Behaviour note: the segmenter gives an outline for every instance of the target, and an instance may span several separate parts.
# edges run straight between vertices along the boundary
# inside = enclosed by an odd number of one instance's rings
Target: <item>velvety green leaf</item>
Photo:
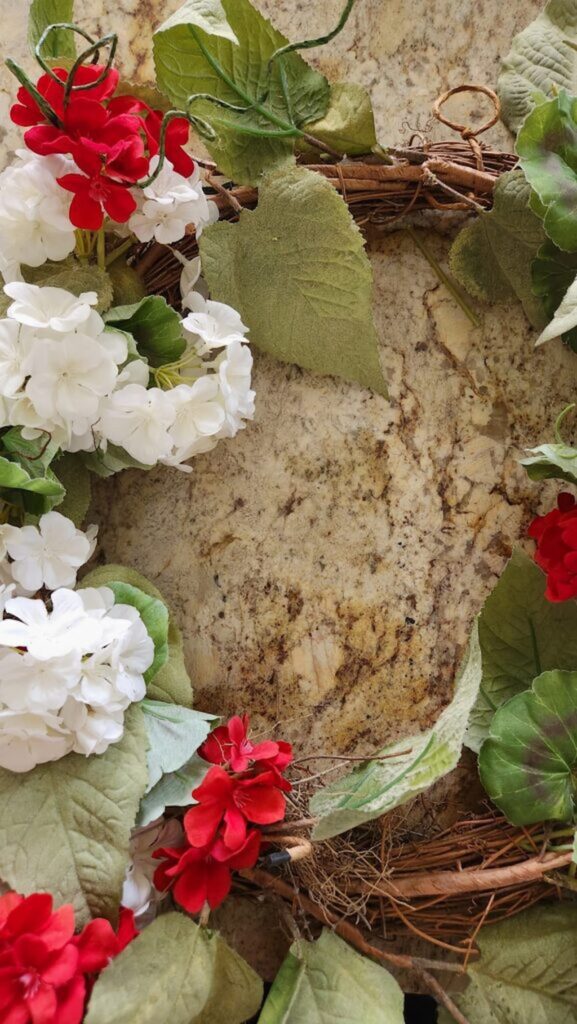
[[[0,877],[16,891],[26,894],[48,890],[54,897],[56,905],[71,903],[75,906],[77,926],[81,926],[93,916],[116,918],[128,857],[129,837],[146,784],[146,738],[141,709],[134,704],[126,713],[124,738],[101,755],[85,757],[72,753],[58,761],[39,766],[24,775],[0,769]]]
[[[185,666],[184,660],[182,636],[169,610],[168,633],[168,661],[160,669],[153,680],[148,686],[148,696],[153,699],[190,707],[192,703],[192,685]],[[84,576],[78,586],[85,587],[111,586],[120,581],[138,589],[168,607],[160,591],[145,577],[135,570],[119,565],[112,564],[98,567]]]
[[[146,699],[141,704],[144,715],[148,741],[147,763],[148,767],[148,792],[159,782],[164,774],[174,772],[183,767],[193,756],[209,734],[215,716],[177,705]]]
[[[44,31],[49,25],[59,23],[72,23],[74,19],[74,0],[32,0],[28,16],[28,41],[33,52]],[[42,55],[45,59],[63,57],[72,58],[76,56],[75,36],[72,32],[64,30],[55,30],[49,36],[42,49]]]
[[[160,296],[148,295],[139,301],[130,305],[114,307],[108,311],[105,317],[107,324],[121,329],[134,337],[139,354],[147,358],[152,366],[159,366],[176,360],[184,353],[185,343],[181,326],[181,319],[174,309],[167,304],[165,299]]]
[[[530,478],[535,481],[540,481],[546,479],[561,479],[577,486],[577,449],[571,447],[564,444],[545,444],[529,450],[531,457],[520,460]],[[565,607],[564,603],[561,607]]]
[[[577,247],[577,216],[574,211],[577,199],[577,101],[562,90],[553,100],[541,104],[530,113],[518,135],[517,148],[522,170],[546,211],[543,220],[545,232],[559,248],[565,251],[575,251]]]
[[[479,618],[479,639],[482,657],[482,679],[478,697],[470,717],[465,743],[477,753],[486,738],[495,710],[516,694],[528,689],[535,677],[550,669],[577,669],[577,606],[575,602],[552,603],[544,598],[546,579],[540,568],[521,549],[517,549],[485,604]]]
[[[88,470],[103,478],[106,478],[128,468],[134,468],[144,470],[148,470],[153,467],[141,463],[134,459],[123,449],[108,443],[106,451],[100,450],[81,454],[82,459]]]
[[[504,60],[498,83],[502,118],[513,132],[517,132],[535,103],[551,97],[562,87],[574,93],[577,70],[577,56],[575,48],[577,41],[577,0],[549,0],[543,12],[525,29],[513,39],[511,50]]]
[[[397,982],[387,970],[358,953],[331,931],[324,930],[316,942],[299,941],[295,942],[276,977],[259,1018],[259,1024],[336,1024],[404,1024],[404,995]]]
[[[562,251],[549,239],[540,249],[532,265],[533,293],[540,298],[546,315],[549,319],[553,318],[565,295],[577,276],[577,253],[567,253]],[[562,337],[565,344],[577,352],[577,327],[563,332]]]
[[[520,300],[529,319],[535,326],[542,327],[547,322],[541,300],[533,293],[531,269],[532,262],[545,239],[542,222],[531,210],[529,204],[530,189],[521,171],[511,171],[502,175],[495,189],[493,210],[477,217],[463,228],[454,241],[450,255],[450,266],[453,276],[471,294],[477,298],[491,303],[509,301],[514,296]]]
[[[193,756],[190,761],[180,767],[177,771],[164,774],[152,789],[142,799],[136,824],[141,827],[146,825],[155,820],[163,814],[166,808],[175,806],[186,807],[196,802],[192,797],[192,791],[198,787],[206,775],[210,764],[201,758]]]
[[[291,52],[269,66],[269,59],[288,42],[247,0],[223,0],[222,4],[200,0],[187,0],[154,34],[154,54],[158,86],[180,108],[192,94],[210,94],[223,104],[229,104],[237,110],[204,100],[194,101],[190,112],[208,121],[216,133],[215,141],[207,141],[207,146],[222,171],[239,183],[255,184],[260,174],[285,161],[291,154],[301,126],[324,117],[329,103],[329,87],[325,78],[309,66],[297,52]]]
[[[91,499],[91,475],[77,454],[65,453],[57,459],[54,465],[55,476],[64,487],[66,492],[62,501],[59,505],[58,511],[73,521],[76,526],[81,526],[87,514]]]
[[[258,1009],[262,999],[262,981],[241,957],[227,946],[217,934],[200,927],[182,913],[168,913],[160,916],[150,925],[121,953],[99,977],[91,997],[86,1024],[159,1024],[244,1024]]]
[[[328,111],[321,120],[306,125],[306,132],[344,155],[352,156],[370,153],[377,142],[372,104],[368,92],[359,84],[351,82],[336,83],[331,86]]]
[[[497,709],[491,722],[488,739],[482,745],[479,756],[479,769],[482,783],[488,794],[512,824],[523,825],[550,819],[568,821],[572,819],[575,811],[577,760],[577,672],[556,671],[544,672],[534,681],[532,689],[518,694]]]
[[[476,627],[472,634],[468,651],[457,677],[453,699],[443,711],[434,725],[422,733],[402,740],[380,751],[378,757],[387,759],[369,761],[337,781],[319,790],[311,799],[311,813],[320,819],[313,833],[315,839],[325,839],[380,816],[416,796],[454,768],[459,760],[469,714],[476,699],[481,677],[481,655]]]
[[[321,176],[300,166],[277,172],[263,182],[257,210],[241,212],[238,224],[222,222],[203,231],[200,248],[203,268],[213,298],[235,306],[250,329],[251,344],[281,360],[297,364],[316,373],[336,375],[371,388],[382,394],[386,394],[372,315],[372,273],[360,233],[336,190]]]
[[[152,682],[162,667],[167,663],[169,654],[168,645],[168,627],[169,615],[167,607],[162,599],[142,590],[138,587],[115,579],[106,585],[114,592],[116,603],[128,605],[137,609],[146,629],[154,644],[154,658],[151,665],[144,674],[144,678],[147,683]]]
[[[139,302],[146,294],[145,288],[142,278],[133,267],[129,267],[125,259],[117,258],[108,269],[108,273],[111,280],[113,291],[112,302],[113,306],[131,305]]]
[[[577,937],[577,915],[575,906],[570,904],[548,906],[541,903],[538,907],[529,909],[507,920],[486,926],[480,932],[477,941],[481,954],[479,959],[471,960],[467,972],[470,982],[464,993],[451,995],[470,1024],[577,1024],[577,962],[575,956]],[[445,1009],[439,1009],[439,1024],[453,1024],[453,1019]]]
[[[53,475],[49,476],[47,474],[33,478],[22,465],[15,461],[11,461],[0,455],[0,487],[4,488],[29,491],[39,494],[51,496],[58,498],[64,496],[64,487]]]
[[[60,262],[53,262],[49,261],[39,267],[21,267],[22,273],[27,283],[36,284],[45,287],[55,287],[64,289],[78,296],[84,292],[93,291],[98,294],[98,301],[95,307],[98,312],[102,313],[108,309],[111,303],[113,294],[112,283],[107,272],[95,265],[88,266],[78,261],[72,256]]]

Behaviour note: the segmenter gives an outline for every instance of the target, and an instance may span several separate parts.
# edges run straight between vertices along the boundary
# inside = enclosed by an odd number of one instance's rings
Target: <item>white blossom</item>
[[[59,759],[72,750],[72,736],[63,726],[59,717],[48,713],[40,714],[15,711],[0,707],[0,766],[14,772],[27,772],[39,764]]]
[[[11,571],[14,579],[32,593],[44,586],[51,590],[75,585],[78,568],[87,562],[94,550],[97,533],[92,529],[86,533],[77,529],[71,520],[56,511],[50,511],[40,518],[38,526],[28,525],[21,528],[10,526],[6,527],[6,547],[12,561]]]
[[[68,589],[58,589],[52,595],[52,611],[48,610],[42,600],[20,597],[11,598],[6,604],[6,610],[12,618],[4,618],[0,623],[0,646],[26,648],[33,657],[42,660],[63,656],[77,650],[91,650],[98,646],[101,633],[98,621],[85,615],[82,602],[78,594]]]
[[[132,910],[137,918],[142,919],[146,913],[146,923],[154,917],[156,905],[165,895],[156,891],[152,880],[159,861],[153,857],[155,850],[164,847],[180,847],[184,842],[184,832],[181,824],[175,817],[167,820],[161,818],[142,828],[134,830],[131,837],[129,850],[131,859],[127,870],[122,892],[122,905]]]
[[[128,223],[130,228],[140,241],[147,242],[155,238],[158,242],[166,244],[177,241],[184,237],[188,224],[194,225],[198,237],[204,226],[218,219],[218,209],[215,203],[208,200],[204,193],[199,169],[197,165],[189,179],[177,173],[170,162],[165,159],[162,169],[156,179],[148,186],[134,193],[140,207],[131,216]],[[151,158],[150,171],[154,171],[158,165],[158,156]]]
[[[76,240],[74,229],[69,217],[69,212],[72,196],[58,185],[56,178],[76,169],[74,162],[67,157],[58,155],[50,156],[39,156],[20,149],[15,161],[0,174],[0,247],[4,266],[11,268],[11,277],[15,276],[15,268],[20,264],[37,267],[49,260],[62,260],[74,250]]]
[[[175,418],[175,410],[168,394],[157,388],[146,389],[140,384],[131,384],[111,394],[103,406],[98,428],[105,439],[123,448],[136,460],[146,465],[153,465],[168,454],[172,446],[172,441],[169,430]]]
[[[4,290],[7,295],[15,300],[7,309],[7,317],[27,326],[68,333],[77,329],[88,320],[92,311],[91,307],[98,302],[97,292],[84,292],[78,297],[62,288],[35,285],[22,282],[14,282],[5,286]]]
[[[103,708],[94,708],[73,698],[69,698],[62,710],[61,715],[63,723],[71,732],[73,736],[73,751],[87,756],[104,753],[110,744],[118,742],[122,737],[124,730],[124,715],[122,710],[110,711]]]
[[[116,364],[104,348],[88,336],[68,334],[59,341],[41,340],[36,341],[24,366],[30,377],[26,385],[26,392],[38,414],[48,421],[76,425],[78,434],[84,432],[97,415],[100,405],[99,400],[112,392],[117,374]]]
[[[18,323],[4,318],[0,323],[0,391],[3,397],[11,398],[17,394],[24,384],[26,373],[24,365],[29,355],[32,338],[30,332],[23,331]]]
[[[253,361],[252,354],[248,346],[235,342],[229,346],[218,360],[218,375],[220,387],[226,418],[228,436],[232,436],[245,425],[243,420],[253,418],[255,409],[254,403],[255,393],[251,388],[251,377]]]
[[[196,342],[198,351],[202,354],[213,349],[228,346],[236,342],[243,342],[248,329],[235,309],[226,304],[203,298],[198,292],[190,292],[186,299],[187,306],[191,311],[182,321],[183,328],[192,335]]]
[[[81,661],[78,652],[72,652],[63,657],[40,661],[28,653],[9,650],[0,658],[0,701],[12,710],[26,711],[41,714],[47,711],[54,712],[60,709],[68,697],[70,691],[78,684],[81,670]]]

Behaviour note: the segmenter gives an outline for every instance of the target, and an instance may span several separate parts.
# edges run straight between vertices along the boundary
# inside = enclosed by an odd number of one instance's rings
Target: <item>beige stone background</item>
[[[121,561],[143,571],[163,590],[184,630],[187,658],[201,708],[224,713],[248,709],[259,727],[282,723],[281,733],[306,752],[364,752],[390,738],[427,725],[448,699],[455,670],[473,619],[540,500],[541,491],[529,483],[515,461],[524,446],[550,437],[556,411],[574,397],[577,359],[556,342],[534,353],[534,335],[519,307],[477,308],[482,327],[474,329],[401,229],[370,248],[375,277],[375,309],[383,363],[390,382],[390,401],[329,378],[316,378],[263,357],[256,357],[257,418],[242,435],[195,461],[191,476],[164,468],[149,474],[127,472],[97,487],[93,516],[100,525],[100,556],[107,561]],[[353,79],[371,90],[381,142],[405,143],[415,127],[427,132],[431,105],[437,93],[465,81],[493,84],[512,37],[540,11],[539,0],[358,0],[348,27],[325,51],[308,51],[313,62],[333,80]],[[125,74],[141,81],[151,80],[150,31],[179,5],[179,0],[89,0],[78,23],[120,33],[120,58]],[[291,39],[324,33],[336,20],[342,0],[258,0],[257,4]],[[24,61],[26,3],[1,0],[3,53]],[[13,82],[3,71],[1,103],[5,153],[19,141],[6,115]],[[426,242],[440,261],[446,260],[449,238],[432,230]],[[510,145],[501,128],[489,136],[496,144]]]

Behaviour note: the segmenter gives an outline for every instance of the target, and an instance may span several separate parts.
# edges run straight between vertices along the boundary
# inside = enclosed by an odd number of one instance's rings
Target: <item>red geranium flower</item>
[[[187,812],[183,822],[188,841],[197,848],[210,845],[223,823],[222,838],[229,850],[238,850],[245,842],[247,835],[247,822],[258,824],[270,824],[283,819],[287,802],[277,786],[277,776],[271,771],[243,778],[231,776],[221,766],[214,766],[208,772],[201,785],[191,793],[198,803]]]
[[[58,184],[65,189],[74,193],[69,212],[71,223],[76,227],[91,230],[97,230],[102,226],[105,212],[114,220],[121,223],[127,221],[138,205],[126,186],[121,185],[102,174],[97,173],[90,177],[80,174],[71,173],[57,179]]]
[[[11,892],[0,898],[0,1020],[5,1024],[79,1024],[83,1017],[87,990],[86,974],[102,970],[130,939],[128,933],[130,927],[125,917],[123,938],[115,934],[109,922],[98,920],[91,922],[78,937],[74,937],[74,914],[72,906],[67,905],[54,912],[52,897],[47,894],[36,894],[26,897]]]
[[[161,892],[171,887],[175,901],[191,914],[199,913],[207,901],[212,910],[220,905],[229,893],[232,879],[231,872],[238,869],[252,867],[258,859],[261,839],[258,830],[249,830],[242,845],[232,853],[225,845],[221,838],[202,847],[166,848],[155,851],[153,855],[156,859],[164,859],[154,874],[154,884]]]
[[[563,492],[558,495],[557,507],[544,516],[538,516],[530,525],[528,533],[538,543],[534,561],[547,573],[547,584],[544,597],[553,602],[561,602],[577,596],[577,509],[575,499],[571,494]]]
[[[48,74],[43,74],[36,83],[36,89],[58,116],[62,118],[64,111],[64,93],[69,74],[68,70],[61,68],[55,68],[54,73],[60,80],[61,84]],[[11,107],[10,116],[13,122],[24,127],[49,123],[48,119],[35,100],[25,87],[21,86],[17,93],[17,102]],[[110,68],[102,81],[88,90],[71,91],[71,102],[75,102],[77,98],[89,95],[91,99],[100,102],[112,96],[118,84],[119,72]],[[77,69],[74,80],[74,86],[94,84],[105,69],[100,65],[83,65]]]
[[[289,743],[268,741],[255,744],[248,738],[249,718],[246,714],[241,717],[233,716],[227,725],[216,727],[199,750],[200,756],[211,763],[219,765],[230,765],[233,772],[245,772],[253,762],[264,762],[269,767],[273,766],[282,771],[292,760],[292,750]]]

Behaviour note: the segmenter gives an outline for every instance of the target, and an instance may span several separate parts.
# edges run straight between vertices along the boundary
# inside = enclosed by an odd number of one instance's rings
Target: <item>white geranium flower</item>
[[[97,292],[84,292],[79,297],[62,288],[35,285],[22,282],[14,282],[5,286],[4,290],[7,295],[15,300],[7,309],[7,317],[20,323],[34,328],[66,333],[74,331],[88,320],[91,312],[91,307],[98,302]]]
[[[146,199],[154,200],[161,205],[169,205],[173,203],[184,203],[197,200],[202,193],[199,170],[196,166],[193,174],[187,178],[175,171],[171,162],[165,158],[161,171],[151,184],[143,188],[142,192]],[[149,168],[151,174],[158,168],[159,157],[156,155],[151,158]]]
[[[146,388],[148,384],[150,375],[150,371],[148,363],[143,359],[135,358],[126,363],[118,375],[115,385],[115,390],[118,390],[130,384],[138,384]]]
[[[6,545],[8,553],[13,560],[11,570],[14,579],[32,593],[44,586],[51,590],[74,586],[78,569],[88,561],[95,548],[96,534],[92,530],[90,536],[76,528],[72,521],[55,510],[42,515],[37,526],[28,525],[20,528],[9,526],[6,531]]]
[[[102,636],[102,627],[97,619],[86,615],[83,603],[78,593],[67,589],[58,589],[51,595],[53,611],[49,612],[42,600],[19,597],[10,599],[6,604],[6,612],[14,618],[4,618],[0,623],[0,646],[27,648],[31,656],[39,660],[48,660],[55,657],[61,657],[74,652],[88,653],[98,649]]]
[[[3,615],[6,604],[15,594],[16,587],[11,581],[11,576],[10,567],[7,560],[3,560],[0,564],[0,579],[4,580],[0,584],[0,617]]]
[[[32,712],[42,714],[46,711],[55,712],[60,709],[79,680],[81,663],[79,655],[75,652],[69,654],[64,657],[39,661],[27,653],[8,651],[0,659],[0,702],[12,710]]]
[[[218,209],[215,203],[208,201],[204,193],[199,168],[195,167],[193,174],[188,179],[175,172],[170,161],[165,160],[161,171],[156,180],[142,190],[143,199],[138,210],[133,213],[128,222],[130,228],[140,241],[149,241],[154,237],[158,242],[166,244],[177,241],[184,237],[188,224],[194,225],[198,237],[204,227],[218,219]],[[150,166],[151,172],[158,164],[158,156],[151,158]],[[141,198],[139,193],[135,193],[138,202]]]
[[[177,386],[169,393],[176,412],[175,420],[169,431],[176,447],[183,447],[195,442],[198,437],[209,437],[218,433],[224,423],[225,415],[222,405],[219,401],[220,393],[218,376],[206,374],[191,385],[183,384]]]
[[[129,699],[120,700],[116,685],[117,670],[110,663],[111,651],[107,648],[103,648],[83,661],[78,689],[74,694],[77,700],[97,708],[102,707],[112,710],[123,710],[130,703]]]
[[[245,419],[251,419],[254,415],[255,408],[254,404],[255,392],[250,388],[253,359],[249,347],[235,342],[229,346],[219,359],[218,366],[218,375],[222,398],[225,410],[228,436],[232,436],[243,427]]]
[[[137,384],[131,384],[115,392],[103,403],[101,416],[98,426],[99,431],[106,440],[125,449],[134,459],[146,465],[152,465],[169,453],[173,445],[169,430],[175,418],[175,410],[169,396],[158,388],[147,389]]]
[[[24,369],[24,364],[30,352],[31,340],[29,333],[21,330],[20,326],[17,322],[2,318],[0,322],[0,393],[5,397],[14,397],[24,384],[26,373]]]
[[[60,759],[72,749],[72,739],[69,733],[63,726],[59,717],[50,713],[40,714],[15,711],[8,709],[0,709],[0,767],[19,773],[28,772],[39,764]]]
[[[199,255],[189,260],[181,253],[175,249],[171,249],[173,254],[183,267],[180,278],[180,289],[183,307],[188,308],[188,297],[193,291],[195,286],[199,281],[201,270],[201,263]]]
[[[86,756],[104,753],[109,745],[116,743],[122,738],[124,731],[124,711],[109,712],[103,708],[94,709],[84,703],[69,697],[61,712],[62,721],[73,735],[73,750]]]
[[[202,353],[217,348],[228,346],[236,342],[242,342],[248,330],[237,311],[226,304],[203,298],[198,292],[192,292],[186,297],[187,306],[191,311],[182,321],[183,328],[197,339],[197,348]]]
[[[129,225],[132,231],[141,242],[151,241],[153,238],[160,243],[165,244],[177,241],[183,238],[186,233],[187,226],[191,221],[194,210],[194,203],[172,203],[168,205],[161,204],[153,200],[146,200],[142,205],[142,209],[132,214],[129,220]]]
[[[76,423],[80,428],[76,432],[83,433],[95,419],[99,410],[100,400],[113,390],[117,374],[117,366],[105,349],[92,338],[78,333],[63,336],[59,341],[39,339],[33,346],[29,356],[24,365],[26,372],[31,374],[26,386],[26,392],[39,416],[45,420],[68,423]]]
[[[39,156],[21,149],[17,154],[17,160],[0,174],[0,243],[4,264],[12,268],[12,276],[17,265],[40,266],[48,260],[62,260],[74,250],[76,241],[74,228],[70,221],[69,212],[72,195],[58,185],[56,178],[77,169],[73,161],[65,156]]]
[[[117,691],[127,697],[130,702],[142,700],[146,694],[146,686],[143,676],[153,663],[155,650],[153,641],[148,633],[140,615],[135,607],[117,603],[109,612],[107,618],[127,620],[132,624],[119,642],[115,644],[111,654],[111,661],[116,671],[115,686]]]

